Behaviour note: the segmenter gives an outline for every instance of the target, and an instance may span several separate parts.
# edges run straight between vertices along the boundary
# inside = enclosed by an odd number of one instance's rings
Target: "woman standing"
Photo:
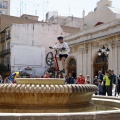
[[[81,75],[83,74],[79,74],[78,78],[77,79],[77,83],[80,84],[85,84],[85,80],[83,76]]]

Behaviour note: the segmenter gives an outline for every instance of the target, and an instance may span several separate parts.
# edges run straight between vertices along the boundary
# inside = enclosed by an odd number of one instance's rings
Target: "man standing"
[[[74,84],[74,78],[72,77],[72,73],[70,73],[69,72],[68,77],[66,80],[67,84]]]
[[[53,47],[55,49],[59,49],[59,55],[58,53],[57,59],[62,61],[62,64],[63,70],[60,71],[64,73],[65,73],[65,61],[68,56],[68,54],[70,51],[70,49],[67,43],[63,41],[63,35],[62,37],[61,35],[57,37],[57,38],[59,42]],[[51,46],[50,48],[52,48]]]
[[[98,73],[98,79],[101,80],[102,83],[103,79],[104,74],[103,76],[101,69]]]
[[[104,79],[103,81],[104,74],[103,76],[101,69],[98,73],[98,78],[101,82],[103,86],[103,95],[106,95],[106,86],[105,83],[106,85],[106,81]]]
[[[106,90],[108,96],[111,96],[111,89],[109,76],[109,71],[106,71],[105,76],[104,74],[103,80],[105,80]]]
[[[117,80],[116,77],[115,73],[114,75],[114,70],[111,70],[109,74],[110,84],[110,90],[111,88],[110,92],[111,91],[110,95],[112,96],[112,89],[114,83],[116,85]],[[115,97],[116,95],[116,89],[115,91]]]

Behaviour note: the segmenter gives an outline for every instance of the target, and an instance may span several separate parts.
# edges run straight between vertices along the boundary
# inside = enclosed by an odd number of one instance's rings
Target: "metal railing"
[[[1,39],[1,43],[4,42],[5,42],[5,37],[2,37]]]
[[[9,54],[10,54],[10,49],[7,49],[0,52],[0,57],[3,57]]]
[[[12,39],[11,38],[10,34],[9,33],[7,36],[6,34],[6,40]]]

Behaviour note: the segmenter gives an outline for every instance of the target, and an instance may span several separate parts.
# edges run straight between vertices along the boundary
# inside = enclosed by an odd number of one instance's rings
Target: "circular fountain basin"
[[[55,80],[49,79],[16,79],[17,83],[18,84],[1,84],[0,87],[0,112],[27,113],[52,113],[58,113],[71,112],[75,112],[90,111],[94,110],[94,105],[91,101],[92,96],[94,92],[98,90],[98,88],[94,85],[87,85],[89,84],[83,85],[78,84],[80,85],[75,84],[65,85],[63,83],[64,80],[62,79],[53,79]]]
[[[9,120],[7,119],[16,120],[119,120],[120,118],[120,98],[110,97],[94,96],[92,99],[93,102],[97,105],[105,106],[106,108],[110,107],[112,108],[110,111],[110,109],[105,110],[105,109],[100,110],[96,109],[95,111],[91,112],[77,112],[63,113],[65,112],[61,113],[0,113],[0,120]]]

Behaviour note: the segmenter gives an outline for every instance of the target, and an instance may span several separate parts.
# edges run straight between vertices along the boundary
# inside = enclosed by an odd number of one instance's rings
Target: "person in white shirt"
[[[70,51],[70,49],[67,43],[63,41],[63,36],[61,35],[57,37],[57,38],[59,42],[52,48],[57,49],[61,49],[59,50],[58,59],[62,61],[62,64],[63,70],[60,71],[64,73],[65,73],[65,61],[68,56],[68,54]]]

